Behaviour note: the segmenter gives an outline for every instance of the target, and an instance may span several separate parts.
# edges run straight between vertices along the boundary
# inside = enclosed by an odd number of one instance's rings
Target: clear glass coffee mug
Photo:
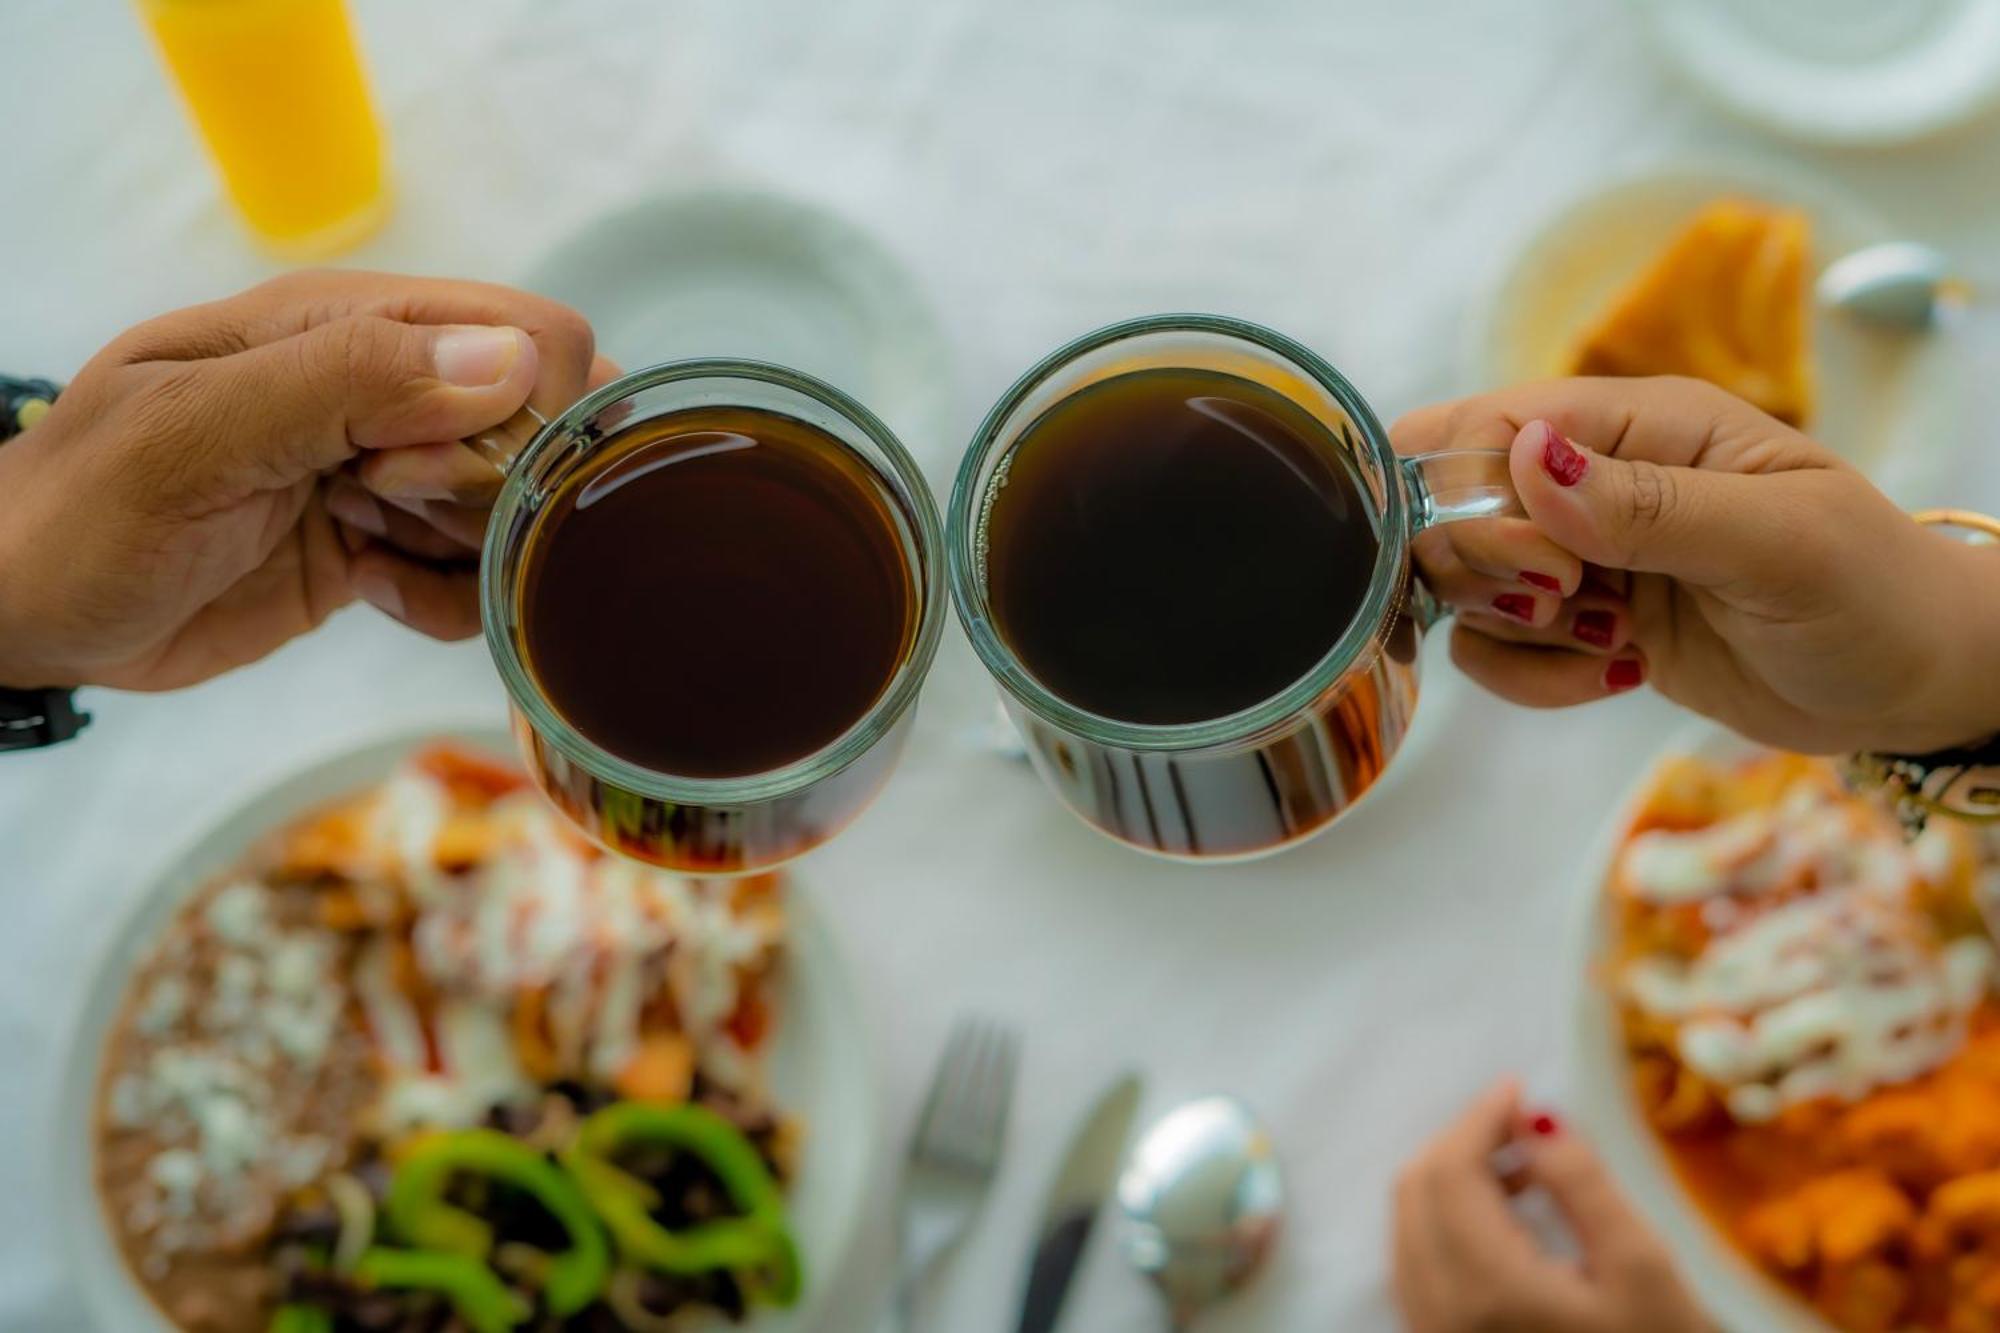
[[[531,773],[542,791],[584,831],[612,850],[668,868],[701,875],[738,875],[770,870],[824,843],[851,822],[880,790],[905,742],[919,691],[935,654],[944,618],[945,584],[938,509],[916,463],[890,430],[856,400],[810,376],[765,363],[697,359],[631,372],[582,398],[550,422],[528,410],[493,433],[468,442],[506,476],[489,523],[480,564],[480,601],[484,638],[510,697],[514,730]],[[522,651],[522,587],[530,540],[543,505],[587,462],[638,423],[692,408],[745,408],[798,419],[832,436],[866,467],[886,495],[910,581],[915,621],[895,670],[867,712],[827,745],[774,770],[740,777],[700,778],[653,771],[611,753],[567,722],[538,685]]]
[[[962,462],[949,507],[947,537],[952,593],[960,617],[1043,779],[1084,822],[1140,850],[1199,862],[1248,859],[1293,846],[1326,829],[1377,783],[1407,731],[1417,699],[1419,636],[1442,612],[1412,571],[1410,545],[1416,533],[1439,523],[1520,513],[1503,450],[1466,450],[1399,459],[1370,407],[1347,380],[1316,354],[1282,335],[1243,321],[1205,315],[1166,315],[1127,321],[1086,335],[1050,355],[1018,380],[983,421]],[[1275,389],[1307,412],[1325,431],[1318,443],[1346,466],[1362,494],[1377,543],[1368,590],[1357,614],[1320,662],[1283,691],[1233,715],[1170,726],[1127,722],[1080,709],[1037,681],[999,631],[986,588],[987,521],[1013,447],[1050,408],[1091,385],[1129,372],[1167,369],[1217,371]]]

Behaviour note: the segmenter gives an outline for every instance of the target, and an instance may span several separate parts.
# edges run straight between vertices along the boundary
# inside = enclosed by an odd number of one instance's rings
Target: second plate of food
[[[1487,388],[1571,374],[1687,374],[1711,380],[1796,425],[1866,470],[1893,492],[1921,492],[1948,465],[1952,425],[1937,419],[1942,408],[1923,340],[1862,329],[1814,305],[1812,285],[1827,262],[1862,246],[1898,238],[1887,225],[1830,187],[1774,169],[1746,166],[1683,166],[1634,176],[1570,201],[1545,218],[1492,289],[1485,318],[1476,322],[1475,372]]]
[[[1705,728],[1656,765],[1593,850],[1578,901],[1574,1066],[1577,1117],[1634,1201],[1659,1231],[1722,1328],[1854,1333],[1971,1328],[1990,1315],[2000,1271],[2000,997],[1981,902],[2000,882],[2000,844],[1971,826],[1938,821],[1913,843],[1879,807],[1847,793],[1827,762],[1765,751]]]
[[[215,1333],[318,1333],[339,1327],[592,1330],[806,1329],[850,1242],[873,1144],[873,1082],[855,995],[826,931],[784,878],[695,881],[606,855],[568,827],[515,769],[504,730],[475,728],[442,736],[398,736],[332,756],[258,792],[169,863],[142,893],[91,983],[60,1092],[59,1181],[75,1275],[100,1327]]]

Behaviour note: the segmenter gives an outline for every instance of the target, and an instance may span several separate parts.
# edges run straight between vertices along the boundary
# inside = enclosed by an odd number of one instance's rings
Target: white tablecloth
[[[1804,151],[1768,140],[1695,103],[1652,58],[1630,13],[1595,0],[1213,4],[1183,0],[844,0],[839,4],[356,0],[376,86],[393,128],[400,202],[392,224],[351,263],[506,280],[591,214],[663,185],[720,178],[763,185],[834,207],[876,232],[930,288],[960,366],[948,438],[913,444],[946,460],[1005,382],[1058,340],[1116,316],[1207,307],[1263,320],[1323,350],[1389,414],[1466,386],[1463,325],[1478,293],[1537,216],[1606,173],[1694,153],[1784,157],[1863,196],[1899,225],[2000,269],[2000,148],[1990,126],[1890,156]],[[991,1208],[938,1289],[935,1327],[966,1333],[1009,1326],[1030,1223],[1065,1129],[1114,1070],[1143,1069],[1150,1110],[1206,1088],[1238,1091],[1269,1115],[1288,1163],[1296,1213],[1273,1272],[1211,1328],[1367,1331],[1395,1326],[1384,1286],[1386,1193],[1394,1166],[1491,1076],[1518,1070],[1538,1095],[1561,1097],[1569,978],[1561,962],[1580,845],[1676,720],[1649,696],[1556,717],[1512,711],[1436,671],[1414,741],[1387,789],[1321,842],[1272,862],[1212,871],[1158,865],[1096,838],[1017,769],[965,741],[991,695],[955,627],[934,672],[912,753],[876,808],[804,870],[862,978],[885,1091],[884,1146],[900,1141],[949,1020],[967,1008],[1002,1014],[1028,1034],[1016,1135]],[[363,607],[251,669],[170,698],[92,696],[98,725],[79,743],[0,765],[0,1329],[57,1330],[81,1322],[60,1262],[43,1162],[64,1022],[112,918],[164,847],[252,783],[356,733],[501,707],[480,646],[439,647],[393,629]],[[9,0],[0,91],[0,368],[61,376],[139,317],[238,289],[271,271],[235,229],[130,9],[114,0]],[[1096,1332],[1159,1327],[1151,1297],[1098,1245],[1068,1326]],[[832,1328],[867,1329],[888,1254],[886,1190],[876,1198]]]

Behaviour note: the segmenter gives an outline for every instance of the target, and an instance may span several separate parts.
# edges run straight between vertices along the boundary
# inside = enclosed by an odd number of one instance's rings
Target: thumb
[[[1547,537],[1588,563],[1614,569],[1664,574],[1699,586],[1712,587],[1738,580],[1784,550],[1784,525],[1774,522],[1774,495],[1786,488],[1781,475],[1749,475],[1625,459],[1570,441],[1545,420],[1533,420],[1517,431],[1510,449],[1510,474],[1529,517]]]
[[[337,466],[360,450],[453,440],[487,429],[511,416],[527,399],[537,375],[537,349],[528,334],[512,327],[412,324],[375,316],[348,316],[317,325],[300,334],[193,365],[197,410],[209,423],[203,444],[229,462],[254,464],[290,482]]]

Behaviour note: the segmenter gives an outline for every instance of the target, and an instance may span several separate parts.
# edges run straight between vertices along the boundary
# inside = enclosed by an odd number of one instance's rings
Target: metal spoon
[[[1859,249],[1837,259],[1822,272],[1816,284],[1816,295],[1821,306],[1885,330],[1918,333],[1931,331],[1951,312],[1968,305],[1974,296],[1970,285],[1953,274],[1953,266],[1945,255],[1933,248],[1916,242],[1884,242]]]
[[[1268,1259],[1284,1213],[1284,1188],[1271,1137],[1251,1110],[1233,1097],[1214,1095],[1191,1101],[1167,1113],[1142,1134],[1127,1158],[1116,1189],[1125,1220],[1124,1252],[1130,1263],[1159,1287],[1168,1303],[1170,1328],[1183,1333],[1201,1311],[1247,1283]]]

